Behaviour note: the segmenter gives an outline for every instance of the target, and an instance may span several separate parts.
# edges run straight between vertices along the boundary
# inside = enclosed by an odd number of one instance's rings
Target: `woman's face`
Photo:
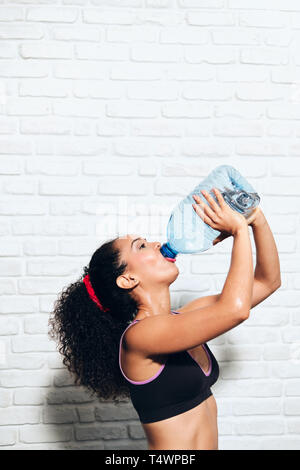
[[[150,242],[138,235],[126,235],[128,236],[118,238],[116,242],[121,252],[121,259],[127,263],[127,268],[126,273],[128,276],[128,282],[131,282],[135,287],[137,279],[143,287],[152,286],[155,284],[165,284],[170,285],[177,278],[179,271],[176,263],[168,261],[160,252],[161,244],[158,242]],[[130,281],[132,276],[135,281]],[[122,287],[126,287],[124,284]]]

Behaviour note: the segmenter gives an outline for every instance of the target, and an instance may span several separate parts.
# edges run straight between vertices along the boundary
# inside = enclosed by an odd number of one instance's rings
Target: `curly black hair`
[[[49,336],[58,343],[58,352],[63,355],[63,363],[74,376],[75,384],[83,385],[94,395],[117,402],[130,396],[128,384],[122,374],[119,367],[119,341],[124,330],[134,318],[138,310],[137,301],[130,295],[131,289],[126,290],[119,287],[116,282],[117,277],[125,272],[127,264],[120,259],[121,254],[115,245],[116,237],[104,243],[94,252],[88,265],[83,268],[84,272],[79,279],[63,289],[54,304],[54,309],[49,318]],[[103,306],[110,310],[104,313],[90,297],[83,281],[85,274],[89,274],[90,281],[97,297]]]

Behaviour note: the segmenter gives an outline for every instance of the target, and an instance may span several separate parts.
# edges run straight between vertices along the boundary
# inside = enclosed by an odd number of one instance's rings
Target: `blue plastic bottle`
[[[236,169],[229,165],[222,165],[217,167],[177,205],[171,214],[167,226],[167,243],[162,244],[161,251],[162,255],[172,261],[174,261],[178,253],[195,253],[205,251],[213,246],[213,242],[221,232],[215,230],[203,221],[199,215],[195,212],[192,206],[196,202],[193,198],[193,194],[197,194],[207,205],[209,203],[200,191],[207,190],[217,203],[216,197],[212,191],[215,186],[222,194],[223,198],[230,207],[248,218],[259,203],[261,199],[254,189],[240,173]]]

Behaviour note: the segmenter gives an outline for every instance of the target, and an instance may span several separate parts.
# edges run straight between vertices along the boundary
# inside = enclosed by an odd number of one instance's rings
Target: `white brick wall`
[[[210,343],[220,365],[220,378],[213,390],[219,405],[220,449],[300,449],[300,443],[300,221],[299,217],[300,199],[300,58],[298,50],[300,19],[300,3],[296,0],[107,0],[32,4],[2,0],[0,7],[0,257],[0,446],[5,449],[147,449],[145,437],[131,403],[105,404],[90,398],[86,391],[74,385],[47,335],[47,320],[57,294],[62,287],[77,278],[99,243],[119,233],[138,233],[163,242],[170,209],[218,164],[233,164],[254,186],[262,197],[261,205],[272,229],[279,250],[283,283],[279,291],[253,310],[248,321]],[[176,308],[193,298],[220,292],[229,268],[231,241],[226,240],[212,250],[197,256],[183,256],[177,261],[182,275],[171,287],[172,307]]]

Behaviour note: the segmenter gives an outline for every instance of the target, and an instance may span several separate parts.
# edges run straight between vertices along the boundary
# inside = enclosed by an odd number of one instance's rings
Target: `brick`
[[[252,101],[273,101],[282,100],[285,95],[286,91],[285,87],[273,86],[269,83],[268,85],[264,84],[259,84],[255,83],[254,85],[250,84],[243,84],[238,86],[236,90],[236,94],[237,98],[241,100]]]
[[[224,6],[224,0],[178,0],[178,6],[184,8],[205,8],[203,9],[210,8],[208,9],[214,8],[218,9],[219,8],[223,8]]]
[[[106,109],[106,114],[108,117],[125,118],[156,118],[158,115],[158,109],[156,104],[148,102],[149,103],[137,103],[131,102],[129,107],[128,103],[122,103],[121,101],[118,103],[111,103],[107,104]]]
[[[18,333],[19,329],[19,325],[18,321],[10,319],[4,318],[0,318],[0,335],[14,335]]]
[[[37,311],[38,307],[38,299],[35,297],[30,297],[18,295],[19,296],[2,296],[0,303],[0,313],[4,314],[13,313],[33,313]]]
[[[160,79],[162,74],[160,69],[156,68],[154,64],[140,63],[132,63],[130,67],[124,65],[122,63],[118,64],[112,64],[110,70],[110,78],[113,80],[137,80],[141,81],[142,80],[151,81]],[[170,67],[170,65],[167,66]]]
[[[83,423],[87,423],[88,422],[90,423],[95,421],[95,413],[94,409],[89,406],[87,407],[83,406],[79,406],[77,409],[77,413],[79,417],[79,421]]]
[[[31,154],[32,150],[32,146],[30,142],[26,139],[15,139],[14,140],[8,139],[1,139],[0,142],[0,154],[12,154],[10,155],[17,154],[26,155]],[[12,163],[14,164],[14,160]],[[16,165],[16,160],[15,163]]]
[[[94,82],[81,80],[74,83],[73,88],[73,92],[75,97],[82,98],[102,98],[107,100],[116,99],[121,99],[123,94],[122,88],[119,84],[109,81],[108,83],[98,82]]]
[[[254,378],[252,379],[264,378],[268,377],[268,368],[267,364],[252,364],[254,365],[248,363],[244,364],[240,361],[236,363],[232,362],[231,361],[230,365],[224,365],[222,368],[221,377],[224,379],[247,379]]]
[[[85,425],[75,426],[75,432],[76,440],[80,441],[104,439],[104,440],[126,438],[127,436],[127,430],[125,425],[118,424],[112,425],[104,423],[101,423],[101,426],[95,425]]]
[[[138,419],[138,416],[132,405],[126,404],[115,404],[105,403],[95,407],[95,417],[97,421],[110,421],[121,420]]]
[[[108,61],[128,61],[130,51],[127,45],[116,44],[112,45],[108,44],[100,44],[102,45],[94,44],[87,44],[89,45],[81,44],[76,44],[75,47],[75,54],[76,58],[81,59]]]
[[[0,215],[41,215],[45,214],[48,203],[45,201],[33,200],[33,198],[24,196],[21,201],[16,199],[12,200],[10,199],[9,201],[4,198],[0,201]]]
[[[43,195],[75,195],[73,196],[87,195],[91,194],[91,189],[90,184],[79,181],[76,182],[75,179],[70,180],[57,177],[53,182],[48,179],[40,182],[40,194]]]
[[[63,288],[63,283],[61,280],[53,279],[30,279],[26,278],[28,279],[23,279],[19,280],[19,292],[22,294],[30,294],[34,295],[41,294],[47,294],[56,293]]]
[[[1,262],[0,267],[0,276],[6,276],[4,277],[11,276],[18,276],[22,275],[22,265],[20,261],[18,260],[10,259],[12,260],[7,259],[3,259]]]
[[[26,372],[13,370],[14,371],[1,371],[1,380],[0,382],[2,387],[8,388],[27,387],[49,387],[51,384],[51,378],[48,373],[43,372],[39,371],[35,372],[27,371]]]
[[[205,27],[210,26],[233,26],[235,23],[234,15],[230,12],[217,12],[189,11],[186,15],[186,20],[188,24],[194,25],[205,26]]]
[[[77,274],[78,268],[78,263],[73,263],[68,261],[64,261],[61,265],[57,266],[57,262],[51,261],[46,261],[42,262],[38,261],[27,262],[27,271],[28,275],[33,276],[64,276],[71,275],[75,273]],[[59,234],[59,230],[55,232]]]
[[[164,9],[141,9],[136,11],[136,17],[135,15],[136,21],[140,24],[146,24],[148,23],[161,25],[165,27],[174,26],[178,26],[182,25],[185,21],[185,11],[173,11],[172,9],[168,9],[162,10]]]
[[[58,9],[54,7],[41,5],[43,6],[41,8],[35,7],[31,7],[27,9],[27,14],[26,19],[27,21],[48,22],[52,22],[57,23],[61,22],[66,23],[72,23],[76,21],[78,17],[78,10],[75,8],[62,7]]]
[[[9,407],[12,403],[12,392],[8,390],[0,390],[0,408],[2,408]],[[1,439],[0,437],[0,441],[1,443]]]
[[[52,357],[52,354],[48,359],[48,365],[50,369],[64,369],[65,367],[62,361],[62,356],[57,353],[58,354],[54,357]]]
[[[31,444],[32,443],[44,443],[63,442],[70,441],[73,436],[72,432],[72,428],[67,426],[59,426],[48,424],[40,424],[36,425],[25,425],[20,428],[20,442]]]
[[[268,11],[268,14],[263,14],[260,12],[247,11],[249,12],[243,12],[239,14],[239,25],[242,27],[280,28],[283,28],[288,25],[289,17],[285,13],[279,12],[273,11],[275,12]]]
[[[160,38],[160,42],[164,44],[205,44],[209,42],[209,37],[207,31],[202,31],[190,29],[184,26],[183,27],[165,28],[161,32]]]
[[[52,176],[75,176],[79,174],[79,162],[75,162],[71,160],[54,159],[41,158],[37,159],[31,159],[27,161],[26,168],[27,173],[34,174],[40,174]],[[38,124],[34,122],[32,124],[34,127]]]
[[[140,182],[135,180],[134,184],[132,178],[132,184],[129,177],[125,179],[127,180],[113,179],[108,180],[103,178],[98,184],[98,194],[105,195],[105,194],[110,195],[147,195],[147,186],[146,181],[141,180]]]
[[[158,42],[159,38],[159,32],[156,28],[152,26],[140,25],[134,25],[129,30],[127,26],[118,25],[120,26],[108,26],[106,30],[106,41],[115,43],[116,42],[121,43],[126,42],[124,43],[144,42],[148,43]],[[161,38],[161,42],[165,42]]]
[[[39,316],[34,316],[26,317],[24,320],[24,332],[28,334],[40,334],[47,333],[48,329],[48,316],[44,316],[37,315]]]
[[[285,399],[284,406],[284,414],[289,416],[290,415],[294,416],[295,415],[300,415],[300,402],[299,398],[287,398],[289,399]]]
[[[252,82],[264,82],[268,79],[269,73],[266,69],[255,67],[257,66],[251,65],[243,64],[243,66],[238,66],[231,64],[218,67],[216,73],[218,82]],[[230,104],[236,104],[235,102]],[[254,105],[257,106],[257,104]]]
[[[44,35],[44,32],[41,26],[22,24],[24,25],[1,25],[0,39],[22,39],[20,40],[29,39],[42,39]],[[21,67],[24,67],[24,64],[17,64],[17,69],[21,71]]]
[[[143,427],[142,428],[141,424],[131,424],[128,426],[128,430],[129,436],[133,439],[145,439],[146,436]]]
[[[19,7],[10,6],[6,7],[5,6],[1,6],[1,13],[0,22],[8,22],[24,20],[24,12],[23,8]]]
[[[63,98],[68,96],[68,87],[64,84],[57,80],[46,79],[42,81],[33,79],[28,79],[25,81],[20,81],[19,95],[25,97],[45,97],[43,96],[52,97]],[[30,133],[31,127],[33,133],[34,123],[37,127],[36,133],[43,133],[44,127],[47,134],[47,126],[48,122],[50,127],[54,129],[58,135],[61,127],[61,133],[67,133],[64,129],[64,120],[48,116],[42,120],[38,119],[27,119],[21,120],[21,133]],[[68,128],[68,134],[71,130],[71,124]]]
[[[54,378],[54,385],[57,387],[62,387],[74,385],[74,376],[71,374],[70,374],[68,370],[64,370],[60,375]]]
[[[261,379],[254,381],[250,379],[246,379],[242,381],[230,380],[222,381],[222,386],[218,381],[214,387],[214,393],[218,399],[218,397],[244,397],[251,398],[256,397],[261,398],[270,397],[281,397],[283,393],[283,383],[280,379],[274,380],[269,378],[267,379]]]
[[[25,195],[36,194],[37,192],[38,183],[35,181],[31,179],[27,178],[22,178],[18,177],[13,179],[11,176],[10,179],[6,179],[8,180],[3,179],[3,192],[7,194],[18,195],[18,194],[23,195]]]
[[[245,329],[245,325],[244,328],[240,327],[237,331],[236,329],[231,331],[228,340],[230,344],[252,344],[273,343],[279,341],[280,333],[276,328],[276,331],[269,328],[255,328],[255,334],[251,336],[249,334]]]
[[[109,9],[106,10],[93,8],[85,8],[83,12],[83,23],[89,23],[96,24],[94,23],[105,24],[132,25],[134,22],[135,17],[134,12],[127,11],[125,10],[123,11],[119,9],[115,10]]]
[[[52,311],[54,302],[57,298],[57,294],[53,295],[51,295],[47,296],[47,295],[40,297],[39,302],[39,311],[42,313],[49,313]]]
[[[246,63],[247,64],[253,64],[276,65],[284,65],[288,64],[288,55],[287,51],[277,48],[258,47],[260,48],[245,48],[241,50],[240,60],[242,64]]]
[[[212,104],[203,104],[200,108],[198,104],[190,103],[186,102],[181,104],[174,103],[162,104],[162,114],[164,117],[171,118],[211,118],[213,111]]]
[[[73,423],[77,421],[77,418],[76,414],[75,409],[62,406],[56,407],[58,406],[49,406],[43,409],[43,423],[50,424],[62,424]]]
[[[143,45],[138,45],[132,46],[131,51],[131,59],[135,61],[150,62],[178,62],[180,58],[180,50],[177,46],[169,45],[149,45],[145,44]]]
[[[7,158],[5,157],[1,157],[0,160],[0,174],[5,175],[20,175],[22,171],[22,167],[21,160],[18,158],[11,157]]]
[[[223,361],[259,361],[262,354],[263,348],[256,345],[255,346],[247,345],[246,346],[240,345],[226,345],[226,349],[221,346],[217,349],[218,360]]]
[[[46,360],[42,353],[36,354],[26,354],[26,355],[21,352],[20,354],[15,353],[7,355],[7,367],[11,369],[34,370],[40,369],[46,364]]]
[[[219,64],[234,64],[237,60],[237,53],[235,49],[226,46],[221,48],[217,46],[211,45],[213,46],[186,46],[184,50],[184,57],[188,63],[198,63]]]
[[[148,84],[144,83],[140,83],[133,86],[128,85],[127,94],[128,98],[132,100],[170,101],[175,100],[178,96],[178,88],[177,84],[171,85],[162,86],[161,84],[152,84],[150,89]]]
[[[35,424],[39,422],[40,414],[40,410],[35,407],[17,407],[13,406],[1,410],[1,425],[16,425],[31,424]]]
[[[56,349],[55,343],[51,341],[44,335],[33,334],[24,335],[12,338],[12,352],[20,352],[24,353],[29,352],[48,352],[55,351]]]
[[[25,59],[71,59],[73,55],[73,50],[71,45],[67,44],[59,44],[47,42],[44,42],[40,44],[22,44],[19,49],[21,57]]]
[[[97,28],[90,27],[86,27],[82,24],[79,29],[78,26],[66,26],[58,27],[54,26],[52,30],[52,35],[53,39],[63,41],[63,40],[68,41],[100,41],[103,33]]]
[[[106,78],[105,72],[105,68],[102,63],[100,68],[98,63],[85,63],[83,68],[82,63],[75,63],[63,64],[58,64],[54,66],[53,70],[53,77],[58,78],[68,79],[66,78],[75,79],[94,79],[102,80]],[[54,110],[58,109],[59,111],[59,106],[54,106]],[[95,103],[97,104],[99,111],[99,103]],[[65,101],[62,105],[66,106]],[[0,77],[1,75],[1,68],[0,70]],[[69,107],[72,106],[70,102]],[[73,107],[76,106],[74,102]],[[57,114],[57,112],[54,113]]]
[[[93,402],[95,398],[91,396],[87,390],[83,389],[68,387],[68,388],[61,390],[50,391],[47,395],[47,404],[82,404],[89,403]]]
[[[3,221],[1,222],[0,223],[0,232],[1,236],[10,235],[10,224]]]
[[[34,256],[51,256],[56,254],[57,252],[57,242],[58,241],[49,239],[43,238],[43,240],[35,240],[37,239],[27,240],[23,245],[24,253],[25,255]],[[19,227],[17,227],[19,226],[15,227],[15,233],[20,234]]]
[[[79,240],[70,240],[72,239],[59,241],[59,246],[58,251],[60,255],[67,256],[86,256],[86,255],[90,256],[91,252],[96,249],[95,241],[93,240],[91,241],[93,245],[89,244],[89,239],[85,239],[81,241]]]
[[[212,81],[214,78],[216,73],[212,65],[204,64],[186,64],[184,68],[177,64],[168,64],[166,67],[166,75],[168,80],[185,81],[185,80],[194,81]]]
[[[129,128],[129,123],[123,122],[120,120],[116,119],[112,122],[106,120],[102,120],[102,122],[98,120],[97,129],[97,135],[104,136],[119,136],[126,135],[129,131],[126,130]]]
[[[13,446],[17,441],[17,435],[18,431],[16,427],[16,429],[8,427],[4,427],[6,428],[0,428],[0,446]]]
[[[268,415],[280,415],[282,406],[281,404],[281,400],[267,398],[269,399],[256,399],[255,401],[246,399],[242,400],[236,400],[233,404],[233,411],[234,415],[239,416]]]
[[[18,389],[14,391],[14,404],[17,405],[43,405],[45,400],[44,393],[40,388],[35,389],[31,388],[32,389],[28,389],[24,388],[26,389]]]
[[[214,113],[216,118],[221,118],[248,119],[257,120],[262,119],[265,113],[265,106],[259,103],[241,102],[235,102],[231,103],[220,103],[216,104]]]
[[[264,10],[277,9],[279,6],[281,2],[277,0],[274,1],[266,0],[259,1],[255,0],[251,1],[247,0],[240,1],[236,0],[229,0],[229,1],[228,5],[230,9],[253,9]]]
[[[219,84],[210,83],[206,84],[201,84],[200,86],[196,85],[191,85],[183,90],[183,97],[187,99],[195,100],[212,101],[227,101],[232,100],[234,94],[234,90],[231,85],[225,84],[221,88]]]
[[[247,435],[256,435],[260,436],[269,435],[284,434],[284,420],[281,418],[270,418],[256,419],[255,423],[247,418],[239,418],[239,422],[233,426],[238,434]]]
[[[133,441],[128,439],[127,440],[123,439],[121,440],[114,440],[105,442],[104,447],[105,450],[116,450],[114,449],[123,450],[149,450],[148,446],[147,441],[146,439],[141,439]]]
[[[262,139],[258,142],[240,142],[236,144],[236,151],[238,155],[269,156],[283,156],[286,152],[285,145],[281,144],[280,142],[274,143],[271,141],[265,141]],[[277,161],[274,159],[274,163]]]
[[[26,115],[31,116],[43,116],[51,114],[51,107],[48,101],[42,98],[37,98],[33,99],[26,97],[16,98],[12,98],[8,101],[7,106],[7,114],[13,116],[22,116]],[[24,149],[20,153],[32,153],[32,150],[25,150],[29,147],[24,145]],[[20,139],[16,144],[21,145]]]
[[[21,246],[19,241],[13,240],[6,240],[2,237],[2,244],[0,247],[0,255],[1,257],[12,256],[19,256],[21,253]]]
[[[251,31],[239,29],[231,29],[233,30],[223,29],[224,30],[219,29],[218,31],[213,31],[212,34],[213,43],[223,45],[221,44],[234,45],[261,45],[261,38],[258,32]]]
[[[83,173],[89,175],[115,175],[126,176],[133,175],[136,169],[136,165],[130,162],[126,163],[121,163],[120,161],[116,161],[114,165],[113,162],[106,162],[90,160],[86,160],[88,161],[83,162]]]

